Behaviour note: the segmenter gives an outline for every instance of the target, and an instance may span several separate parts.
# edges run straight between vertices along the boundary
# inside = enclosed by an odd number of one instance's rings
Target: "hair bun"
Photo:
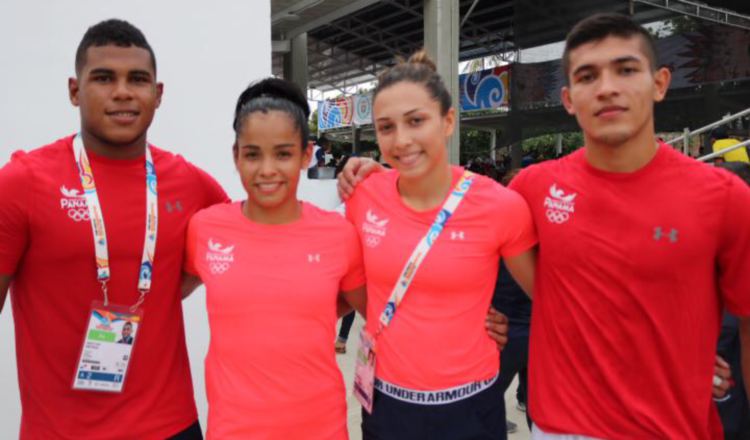
[[[244,90],[238,99],[235,111],[236,116],[244,104],[254,99],[263,97],[272,98],[284,99],[289,101],[301,108],[306,118],[310,117],[310,108],[305,94],[297,85],[289,81],[273,77],[269,77],[253,83]]]
[[[408,58],[407,63],[412,64],[421,64],[427,67],[434,72],[437,72],[436,63],[430,58],[425,49],[421,49],[412,55]]]

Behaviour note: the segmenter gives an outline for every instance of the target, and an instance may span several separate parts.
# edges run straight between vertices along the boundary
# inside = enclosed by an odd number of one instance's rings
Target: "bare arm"
[[[534,281],[537,249],[534,247],[519,255],[504,259],[504,262],[512,276],[529,297],[532,297]]]
[[[183,272],[181,283],[181,287],[182,299],[186,298],[198,287],[203,283],[200,278],[194,275]]]
[[[2,311],[9,286],[10,286],[11,276],[9,275],[0,275],[0,313]]]
[[[337,313],[338,317],[346,315],[353,309],[359,313],[362,317],[366,319],[366,313],[367,299],[365,286],[361,286],[349,291],[343,291],[339,293],[337,308]]]
[[[746,389],[746,395],[750,396],[750,317],[740,318],[740,330],[741,352],[741,357],[742,371],[745,389]]]
[[[342,200],[346,200],[353,194],[355,187],[369,175],[374,172],[380,172],[384,168],[377,162],[368,158],[351,158],[339,174],[338,179],[338,192]]]

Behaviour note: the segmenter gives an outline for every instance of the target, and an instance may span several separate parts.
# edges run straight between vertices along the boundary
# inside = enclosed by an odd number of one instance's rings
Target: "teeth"
[[[282,184],[278,183],[263,183],[255,185],[262,191],[267,192],[268,192],[276,190]]]
[[[113,115],[118,116],[135,116],[135,113],[133,112],[114,112]]]
[[[416,162],[419,156],[419,153],[410,153],[400,156],[399,157],[399,161],[404,164],[406,165],[410,165]]]

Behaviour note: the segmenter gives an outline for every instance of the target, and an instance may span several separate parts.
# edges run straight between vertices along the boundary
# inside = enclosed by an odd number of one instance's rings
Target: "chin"
[[[611,131],[613,132],[603,133],[595,137],[600,143],[611,146],[618,146],[626,142],[632,137],[632,133],[624,131]]]
[[[144,133],[142,131],[137,133],[104,133],[100,138],[113,145],[130,145],[136,142]]]

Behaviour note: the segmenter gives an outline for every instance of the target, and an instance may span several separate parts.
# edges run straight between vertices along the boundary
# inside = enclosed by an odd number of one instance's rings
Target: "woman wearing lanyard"
[[[342,313],[352,309],[340,306],[343,298],[360,310],[364,309],[364,278],[359,241],[351,224],[338,214],[324,211],[296,199],[300,171],[307,169],[311,153],[307,145],[309,108],[304,94],[293,84],[279,79],[269,78],[252,85],[242,93],[237,104],[234,126],[237,138],[233,148],[234,161],[247,194],[246,201],[212,207],[195,214],[188,227],[186,271],[199,278],[207,287],[207,304],[211,337],[206,363],[206,383],[209,408],[207,438],[300,439],[347,439],[345,386],[331,344],[336,334],[337,302]]]
[[[185,291],[202,282],[206,284],[211,339],[206,362],[206,381],[209,403],[208,438],[313,439],[347,439],[345,390],[332,347],[337,316],[351,309],[346,302],[362,313],[365,309],[364,276],[359,239],[351,224],[339,215],[323,211],[296,198],[300,171],[306,169],[312,151],[306,147],[308,107],[304,94],[291,82],[269,78],[248,87],[237,100],[234,125],[236,140],[233,150],[235,163],[247,193],[247,201],[211,207],[194,215],[188,228]],[[490,313],[487,317],[487,331],[497,344],[503,344],[505,330],[499,317]]]
[[[395,170],[374,174],[359,184],[347,202],[346,216],[354,223],[362,244],[368,292],[366,338],[375,343],[375,390],[372,412],[362,411],[364,439],[451,439],[502,439],[506,437],[504,403],[496,381],[499,365],[497,350],[481,324],[491,299],[500,256],[521,285],[530,292],[533,276],[535,232],[527,205],[520,196],[485,177],[473,175],[449,163],[446,144],[453,132],[456,115],[448,91],[424,52],[420,52],[381,75],[373,94],[373,120],[382,157]]]

